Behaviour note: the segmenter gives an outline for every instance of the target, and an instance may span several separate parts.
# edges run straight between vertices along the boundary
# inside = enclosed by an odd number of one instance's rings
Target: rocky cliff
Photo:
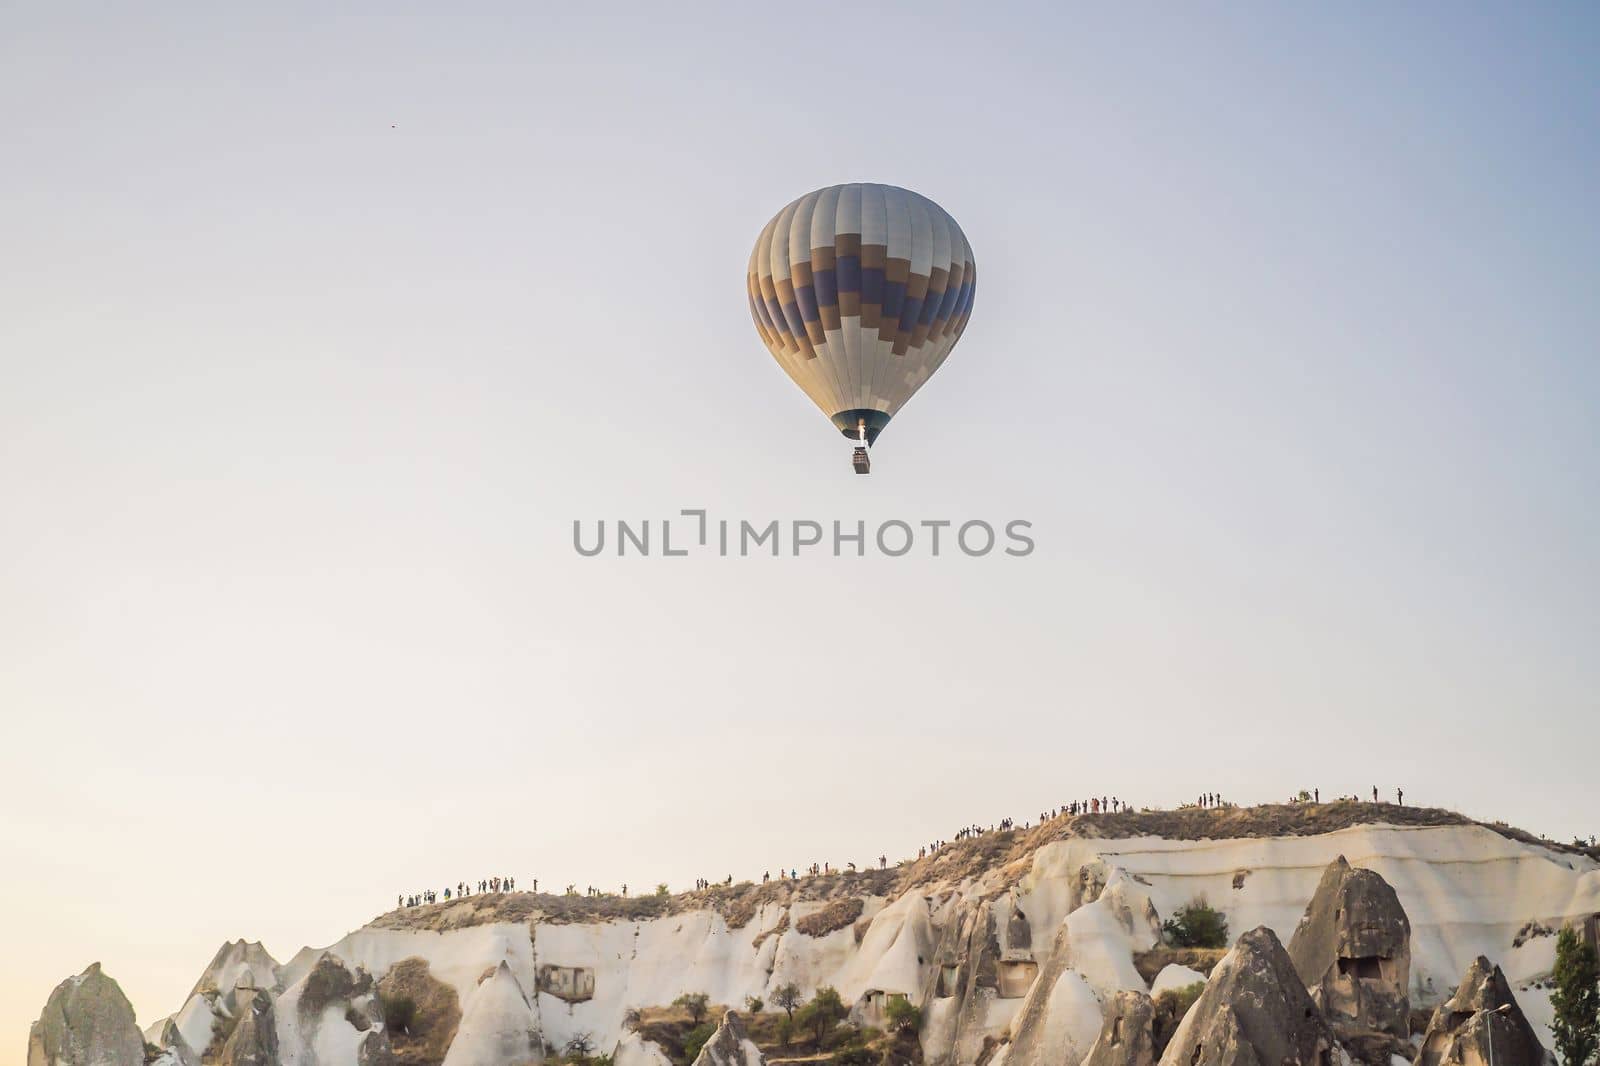
[[[533,1061],[583,1035],[627,1066],[662,1066],[668,1056],[626,1024],[635,1013],[695,991],[734,1008],[792,981],[807,993],[824,984],[837,988],[858,1025],[882,1027],[889,1003],[902,996],[920,1009],[919,1053],[928,1066],[1053,1066],[1093,1059],[1144,1066],[1149,1011],[1128,996],[1201,979],[1220,953],[1174,952],[1162,945],[1162,920],[1196,897],[1220,910],[1235,933],[1253,930],[1211,974],[1212,1036],[1266,1046],[1245,1013],[1226,1009],[1240,966],[1271,975],[1285,1003],[1307,1002],[1338,1041],[1372,1033],[1400,1043],[1409,1038],[1401,1004],[1430,1008],[1447,1000],[1478,955],[1496,961],[1533,1033],[1548,1041],[1549,1004],[1541,985],[1552,967],[1554,938],[1538,933],[1600,913],[1600,865],[1592,856],[1444,812],[1343,803],[1330,805],[1087,816],[963,840],[896,868],[638,899],[489,894],[393,912],[325,948],[306,949],[281,965],[256,944],[225,944],[177,1012],[147,1028],[144,1038],[160,1049],[265,1066],[352,1066],[403,1061],[409,1066]],[[414,1001],[410,1032],[388,1032],[381,1003],[386,990]],[[1289,1034],[1297,1053],[1316,1059],[1318,1039]]]

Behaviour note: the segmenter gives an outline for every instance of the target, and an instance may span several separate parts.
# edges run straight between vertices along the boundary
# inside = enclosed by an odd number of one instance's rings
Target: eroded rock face
[[[982,902],[960,906],[947,925],[935,951],[931,979],[923,998],[925,1003],[924,1052],[932,1066],[948,1066],[976,1061],[990,1033],[987,1021],[993,1004],[999,999],[999,936],[992,906]]]
[[[1153,1066],[1155,1059],[1152,1033],[1153,1003],[1149,995],[1136,991],[1121,991],[1106,1004],[1106,1018],[1098,1038],[1081,1066]]]
[[[1264,926],[1245,933],[1214,970],[1204,992],[1182,1021],[1160,1060],[1162,1066],[1334,1066],[1336,1037],[1303,985],[1285,949],[1271,930]]]
[[[1160,920],[1144,888],[1118,868],[1097,861],[1081,867],[1073,882],[1083,894],[1065,900],[1072,907],[1060,921],[1049,944],[1033,940],[1039,951],[1036,978],[1027,986],[1026,997],[1008,1026],[1011,1042],[1004,1046],[1004,1066],[1058,1066],[1082,1061],[1098,1041],[1106,1021],[1102,1001],[1108,1004],[1123,990],[1143,991],[1143,980],[1132,963],[1132,950],[1146,949],[1159,938]],[[1001,966],[1012,956],[1002,951]]]
[[[385,1001],[410,1000],[415,1009],[408,1025],[402,1030],[391,1024],[385,1026],[399,1066],[440,1066],[458,1030],[462,1016],[456,990],[434,977],[426,960],[414,956],[397,962],[378,982],[378,992]],[[492,968],[484,979],[494,976]]]
[[[117,983],[103,973],[97,962],[80,974],[59,984],[50,996],[38,1021],[30,1028],[28,1066],[144,1066],[144,1041],[135,1021],[135,1013]]]
[[[758,1047],[749,1037],[734,1012],[729,1011],[724,1016],[716,1031],[703,1047],[691,1066],[765,1066],[765,1059]]]
[[[266,990],[275,995],[282,991],[281,967],[259,942],[240,940],[222,944],[190,993],[191,997],[209,992],[220,993],[227,1011],[235,1011],[235,989],[241,989],[238,998],[247,1003],[256,989]]]
[[[168,1018],[162,1024],[154,1046],[162,1053],[150,1066],[200,1066],[203,1057],[186,1041],[173,1018]]]
[[[362,967],[351,968],[335,955],[324,952],[302,978],[282,994],[274,1004],[272,1013],[281,1066],[348,1066],[353,1059],[357,1066],[394,1066],[394,1057],[384,1026],[371,974]]]
[[[506,963],[502,961],[489,979],[481,983],[468,999],[458,1031],[444,1060],[445,1066],[536,1066],[543,1060],[543,1040],[534,1006]]]
[[[1410,923],[1392,887],[1375,871],[1351,867],[1342,855],[1327,866],[1316,890],[1289,943],[1288,953],[1294,967],[1337,1036],[1353,1054],[1367,1062],[1387,1066],[1392,1054],[1409,1054]]]
[[[237,1022],[217,1058],[217,1066],[279,1066],[278,1044],[273,1004],[270,994],[265,991],[256,991],[249,1000],[240,1000],[236,1005],[239,1014]]]
[[[613,1066],[671,1066],[671,1059],[660,1045],[652,1041],[645,1040],[637,1031],[625,1031],[620,1038],[613,1054]]]
[[[1534,1030],[1518,1006],[1511,989],[1500,968],[1481,955],[1474,960],[1453,996],[1435,1010],[1415,1059],[1415,1066],[1491,1066],[1541,1066],[1547,1056]]]

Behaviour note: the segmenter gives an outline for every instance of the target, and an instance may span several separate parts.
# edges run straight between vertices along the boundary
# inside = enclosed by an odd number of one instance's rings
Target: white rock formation
[[[728,1011],[724,1016],[717,1029],[702,1048],[691,1066],[766,1066],[766,1060],[759,1048],[749,1037],[734,1012]]]
[[[359,967],[353,969],[337,956],[324,951],[310,969],[274,1002],[275,1027],[280,1066],[365,1066],[389,1061],[390,1053],[370,973]]]
[[[1539,983],[1552,966],[1553,938],[1517,936],[1532,921],[1551,928],[1600,912],[1600,865],[1581,855],[1514,840],[1479,825],[1397,826],[1371,824],[1315,835],[1213,839],[1067,837],[1041,846],[1009,865],[959,864],[957,845],[925,864],[906,890],[883,896],[894,877],[802,881],[829,888],[836,898],[799,900],[789,885],[750,891],[751,907],[736,918],[684,899],[663,913],[604,919],[574,912],[546,921],[533,898],[504,921],[482,896],[388,916],[322,950],[305,949],[281,967],[250,945],[226,947],[173,1021],[193,1049],[203,1050],[240,974],[282,989],[275,1002],[282,1066],[358,1066],[363,1047],[370,1058],[380,1043],[344,1016],[372,1017],[355,988],[358,971],[379,979],[400,961],[415,956],[458,995],[464,1019],[449,1052],[449,1066],[484,1061],[482,1048],[506,1035],[515,1045],[531,1030],[556,1049],[580,1032],[618,1050],[619,1066],[660,1066],[658,1049],[623,1030],[628,1009],[665,1005],[684,992],[705,992],[713,1003],[736,1005],[793,980],[804,991],[832,984],[861,1019],[897,993],[923,1008],[922,1044],[928,1066],[970,1066],[985,1050],[1004,1066],[1037,1066],[1078,1061],[1098,1041],[1107,1003],[1120,991],[1148,991],[1132,959],[1158,942],[1160,918],[1199,895],[1223,912],[1234,932],[1265,925],[1287,943],[1316,889],[1324,868],[1339,855],[1383,875],[1411,920],[1409,999],[1422,1008],[1439,1004],[1479,954],[1500,963],[1534,1029],[1548,1043],[1549,1006]],[[338,1011],[327,1003],[305,1018],[299,989],[326,952],[341,960],[353,983]],[[825,922],[852,884],[862,886],[842,923]],[[1199,975],[1175,970],[1157,977],[1157,988],[1192,983]],[[404,928],[423,919],[433,928]]]
[[[444,1066],[534,1066],[543,1061],[543,1044],[537,1012],[506,961],[502,961],[489,978],[482,982],[467,1000],[460,1026],[444,1060]]]
[[[671,1066],[671,1059],[656,1042],[644,1040],[637,1031],[624,1031],[613,1053],[613,1066]]]

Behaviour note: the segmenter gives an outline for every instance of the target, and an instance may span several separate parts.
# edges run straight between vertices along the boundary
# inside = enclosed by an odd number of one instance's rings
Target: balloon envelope
[[[956,221],[934,202],[910,190],[888,185],[858,183],[832,186],[807,194],[782,209],[763,229],[752,253],[747,276],[751,312],[763,341],[786,373],[844,434],[854,438],[862,421],[871,443],[900,408],[944,361],[967,325],[974,297],[976,274],[971,248]]]

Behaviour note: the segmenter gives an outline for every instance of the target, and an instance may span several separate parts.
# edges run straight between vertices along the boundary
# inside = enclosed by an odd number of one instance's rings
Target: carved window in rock
[[[1038,966],[1037,962],[1026,960],[1002,961],[998,966],[998,994],[1001,999],[1020,998],[1026,994],[1037,976]]]
[[[537,986],[539,991],[571,1003],[587,1001],[593,998],[595,990],[595,974],[593,968],[555,965],[546,964],[539,967],[537,975]]]
[[[1362,980],[1378,980],[1383,978],[1383,964],[1385,960],[1378,956],[1365,956],[1367,957],[1348,958],[1342,957],[1338,959],[1339,973],[1343,976],[1349,976]]]
[[[956,995],[959,987],[959,966],[955,964],[947,964],[940,967],[935,994],[936,998],[947,998]]]

